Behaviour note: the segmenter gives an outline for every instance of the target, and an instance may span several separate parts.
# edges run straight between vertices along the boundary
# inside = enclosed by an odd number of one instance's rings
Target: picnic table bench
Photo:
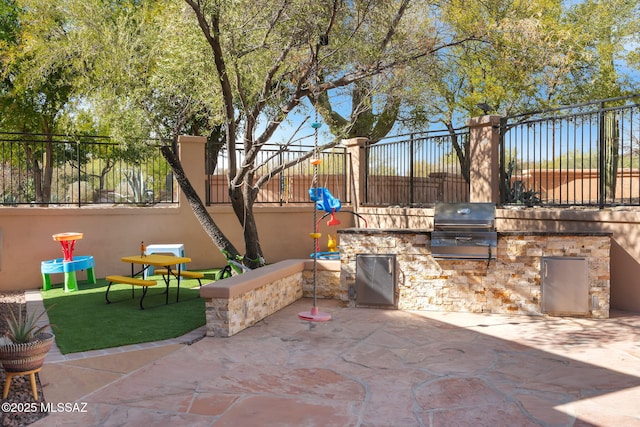
[[[200,287],[202,286],[201,279],[205,278],[204,277],[204,273],[195,271],[182,271],[178,272],[174,270],[171,270],[171,275],[175,277],[181,277],[191,279],[197,279]],[[168,276],[167,278],[164,277],[169,275],[169,270],[165,268],[155,270],[154,274],[162,275],[165,280],[168,280]]]
[[[148,289],[148,287],[156,285],[157,281],[152,280],[148,280],[132,277],[117,275],[111,275],[106,277],[106,279],[109,283],[105,295],[106,300],[108,304],[112,302],[108,299],[108,295],[110,288],[113,283],[126,284],[132,285],[132,298],[135,298],[133,286],[138,286],[142,287],[142,295],[140,301],[140,308],[144,309],[143,305],[143,301]]]

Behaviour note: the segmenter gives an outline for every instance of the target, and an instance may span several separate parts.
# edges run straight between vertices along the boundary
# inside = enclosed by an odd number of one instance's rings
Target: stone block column
[[[350,178],[352,181],[350,186],[352,190],[351,197],[354,211],[358,212],[358,207],[364,202],[365,194],[366,163],[365,148],[368,139],[364,137],[358,137],[343,141],[350,156],[352,174]],[[356,227],[360,220],[356,216]]]
[[[499,128],[501,116],[493,115],[487,115],[469,119],[467,123],[470,129],[470,148],[469,152],[470,164],[470,202],[482,202],[499,203],[500,189],[499,146]]]

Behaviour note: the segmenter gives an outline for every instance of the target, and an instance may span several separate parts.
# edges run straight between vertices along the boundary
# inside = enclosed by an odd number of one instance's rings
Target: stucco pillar
[[[493,115],[486,115],[469,119],[467,123],[470,129],[470,148],[469,152],[470,166],[470,202],[486,202],[499,203],[499,185],[500,181],[499,162],[499,128],[501,116]]]
[[[364,197],[366,165],[365,146],[368,140],[366,137],[358,137],[345,140],[343,142],[347,149],[351,163],[351,169],[352,173],[350,179],[352,180],[351,185],[351,200],[353,205],[354,211],[358,212],[358,208],[364,201]]]
[[[204,203],[206,199],[206,191],[205,186],[206,182],[205,161],[205,151],[206,137],[200,136],[190,136],[182,135],[178,137],[178,146],[179,158],[186,175],[199,197]],[[180,203],[188,204],[181,191],[180,198]]]

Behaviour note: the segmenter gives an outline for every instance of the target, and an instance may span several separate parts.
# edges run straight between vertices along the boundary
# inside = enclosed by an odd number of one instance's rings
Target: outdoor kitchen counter
[[[351,306],[377,306],[361,296],[370,295],[359,289],[368,285],[373,289],[384,289],[379,294],[388,295],[388,306],[404,310],[435,310],[505,314],[539,315],[560,313],[595,318],[609,317],[610,291],[610,250],[613,233],[596,230],[565,230],[561,231],[527,230],[497,231],[497,248],[489,254],[493,258],[463,259],[433,257],[433,230],[422,229],[348,228],[338,231],[341,263],[339,298]],[[579,263],[579,270],[586,272],[586,278],[572,273],[572,280],[561,279],[562,285],[580,283],[581,295],[579,299],[588,305],[577,311],[574,307],[549,309],[542,306],[545,259],[561,266],[558,271],[570,271],[565,265]],[[364,269],[368,260],[380,260],[371,264],[377,267],[389,265],[394,274],[361,274],[358,264]],[[367,283],[369,277],[389,278],[390,283]]]
[[[344,229],[337,230],[338,234],[399,234],[430,234],[432,230],[420,229],[393,229],[371,228],[346,228]]]
[[[498,236],[504,235],[505,236],[611,236],[614,234],[610,232],[598,231],[527,231],[518,230],[514,231],[498,231]]]

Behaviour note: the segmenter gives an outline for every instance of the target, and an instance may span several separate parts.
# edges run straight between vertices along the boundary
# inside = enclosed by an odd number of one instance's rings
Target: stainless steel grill
[[[434,230],[431,234],[431,248],[432,256],[437,259],[455,259],[490,260],[496,258],[497,236],[495,229],[495,205],[491,203],[439,203],[435,205],[434,218]]]

